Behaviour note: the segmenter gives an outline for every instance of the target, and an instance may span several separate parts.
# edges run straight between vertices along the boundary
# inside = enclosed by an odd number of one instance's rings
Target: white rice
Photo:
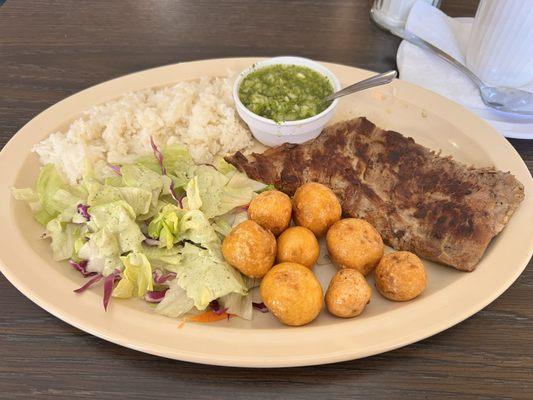
[[[198,80],[181,82],[173,86],[157,89],[150,89],[126,94],[117,99],[92,108],[82,117],[73,122],[67,131],[54,133],[32,148],[39,155],[41,163],[54,163],[64,175],[73,183],[79,181],[84,171],[84,159],[88,160],[96,170],[106,175],[112,172],[107,163],[119,164],[133,162],[139,155],[151,152],[150,141],[151,136],[159,147],[176,143],[184,145],[190,152],[195,161],[199,163],[210,163],[214,157],[249,148],[252,144],[251,136],[237,115],[233,103],[231,81],[226,78],[203,78]]]

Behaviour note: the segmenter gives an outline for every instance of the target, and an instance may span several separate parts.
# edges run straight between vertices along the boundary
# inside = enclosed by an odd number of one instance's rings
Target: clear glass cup
[[[466,66],[488,85],[498,86],[519,87],[533,82],[533,0],[481,0],[477,10],[466,53]]]
[[[387,29],[390,27],[404,27],[406,21],[413,4],[418,0],[375,0],[371,9],[370,14],[374,22],[383,28]],[[436,7],[440,7],[441,0],[423,0]]]

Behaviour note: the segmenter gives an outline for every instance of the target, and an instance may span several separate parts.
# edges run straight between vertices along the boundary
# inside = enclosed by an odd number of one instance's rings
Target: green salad
[[[184,147],[173,145],[160,151],[152,141],[153,154],[142,156],[133,164],[109,165],[115,176],[99,176],[87,162],[84,176],[79,184],[68,184],[53,164],[47,164],[41,170],[34,188],[11,189],[15,198],[27,202],[35,218],[46,230],[43,236],[50,239],[54,260],[66,260],[87,279],[85,285],[74,291],[81,292],[96,284],[103,285],[103,302],[106,309],[111,298],[130,298],[137,297],[156,304],[155,311],[169,317],[178,317],[188,312],[207,310],[216,314],[235,314],[247,319],[251,318],[252,304],[248,290],[256,284],[228,264],[221,255],[221,241],[239,221],[246,219],[246,207],[255,195],[266,188],[264,184],[251,180],[220,158],[214,165],[196,165]]]

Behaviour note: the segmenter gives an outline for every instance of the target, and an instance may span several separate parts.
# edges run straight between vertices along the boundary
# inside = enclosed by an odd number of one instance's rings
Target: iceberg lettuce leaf
[[[188,297],[193,299],[195,307],[200,310],[204,310],[208,306],[211,301],[219,298],[233,292],[243,295],[247,294],[242,277],[239,272],[226,263],[218,252],[200,248],[189,243],[185,243],[182,253],[182,257],[179,268],[176,269],[176,279],[178,283],[186,292]]]
[[[178,179],[185,179],[186,171],[195,164],[187,149],[179,144],[173,144],[165,147],[161,152],[163,161],[163,165],[167,173],[173,175]],[[137,160],[137,164],[138,164],[155,172],[161,173],[161,169],[158,159],[152,154],[148,155],[142,156]]]
[[[223,187],[229,182],[228,178],[212,167],[206,166],[198,166],[190,169],[189,173],[194,176],[192,180],[196,180],[194,186],[197,193],[201,200],[201,205],[198,207],[196,200],[193,207],[191,204],[191,200],[189,197],[189,190],[187,190],[187,203],[190,209],[200,209],[209,218],[222,214],[225,212],[219,212],[220,198]]]
[[[174,272],[179,265],[181,258],[181,247],[175,246],[170,249],[156,247],[154,246],[142,245],[141,251],[147,258],[153,267],[157,267]]]
[[[140,188],[132,187],[120,187],[116,189],[118,190],[122,199],[128,203],[132,208],[137,217],[146,214],[149,210],[152,203],[152,192]]]
[[[190,210],[200,210],[202,206],[202,200],[200,192],[200,188],[198,184],[198,180],[197,177],[193,177],[188,183],[186,187],[186,208]]]
[[[241,211],[239,212],[232,212],[221,215],[214,218],[212,225],[216,232],[220,233],[224,237],[228,235],[235,226],[244,221],[248,219],[247,211]]]
[[[161,210],[151,221],[148,226],[148,235],[154,239],[159,239],[160,243],[160,247],[172,248],[174,244],[178,241],[178,237],[180,230],[180,217],[183,215],[184,211],[173,205],[167,203]]]
[[[94,181],[86,183],[86,187],[88,192],[87,204],[90,206],[95,206],[112,202],[117,201],[122,199],[119,191],[117,187],[107,185],[103,185],[97,181]]]
[[[50,203],[56,210],[59,214],[57,218],[64,222],[82,223],[86,222],[85,218],[79,214],[77,209],[79,204],[84,204],[85,199],[73,194],[69,191],[64,189],[58,189],[51,197],[51,201]]]
[[[169,182],[169,178],[141,165],[125,165],[121,167],[122,176],[125,186],[141,188],[152,193],[152,198],[150,208],[148,212],[140,219],[147,219],[157,214],[160,198],[164,187],[165,181]]]
[[[163,187],[163,182],[162,175],[155,172],[145,167],[137,165],[125,165],[121,167],[122,178],[125,186],[141,188],[142,189],[152,192],[152,204],[156,204]]]
[[[148,213],[152,200],[152,192],[141,188],[136,187],[122,186],[118,187],[106,185],[95,181],[87,184],[88,192],[87,204],[94,206],[109,203],[120,200],[123,200],[131,206],[136,216],[140,216],[144,214]]]
[[[58,217],[48,222],[46,227],[52,241],[51,246],[53,253],[54,260],[58,261],[73,258],[76,254],[76,242],[87,233],[87,226],[83,224],[75,224],[61,221],[59,217]]]
[[[121,252],[119,242],[116,233],[106,228],[100,230],[91,234],[88,241],[82,245],[78,252],[78,259],[87,260],[87,272],[93,272],[100,273],[106,276],[112,273],[117,269],[122,269],[122,263],[120,259]]]
[[[104,185],[109,186],[118,187],[122,187],[124,184],[121,176],[109,176],[111,177],[106,177],[104,180]]]
[[[238,171],[237,170],[234,166],[225,161],[224,158],[220,157],[215,161],[215,166],[219,172],[225,175],[230,179],[233,174]]]
[[[34,190],[30,188],[16,189],[18,188],[11,188],[12,196],[17,200],[21,200],[27,202],[34,217],[41,225],[46,226],[47,223],[56,217],[55,212],[52,214],[49,213],[42,207],[38,193]]]
[[[57,190],[67,185],[63,180],[54,164],[46,164],[41,170],[36,185],[36,191],[39,196],[40,202],[43,208],[48,214],[56,216],[60,212],[54,207],[53,196]]]
[[[89,207],[89,212],[91,219],[88,224],[92,231],[96,232],[104,229],[116,235],[120,250],[120,254],[130,251],[134,251],[139,249],[144,238],[144,236],[135,220],[136,215],[133,209],[128,203],[123,200],[119,200],[113,202]]]
[[[113,296],[122,298],[137,297],[141,297],[145,295],[147,291],[153,290],[153,284],[152,269],[150,263],[144,254],[136,252],[132,252],[125,256],[120,258],[124,265],[123,276],[116,288],[113,291]]]
[[[63,179],[54,164],[47,164],[40,171],[35,190],[29,188],[23,189],[12,188],[12,193],[15,199],[27,201],[36,220],[43,225],[45,225],[62,213],[61,221],[71,221],[76,214],[76,209],[77,205],[85,201],[87,194],[81,185],[68,185]]]
[[[201,166],[191,169],[190,173],[194,176],[189,182],[186,189],[187,197],[187,204],[189,209],[200,209],[209,218],[213,218],[227,213],[238,207],[246,205],[254,198],[255,192],[265,187],[266,185],[248,178],[242,173],[233,171],[226,176],[215,169],[207,166]]]
[[[160,314],[173,318],[179,317],[190,311],[194,305],[194,300],[187,296],[187,292],[178,284],[177,280],[174,280],[169,283],[169,288],[165,294],[165,296],[161,302],[156,306],[155,311]]]
[[[205,214],[198,210],[192,210],[185,213],[181,219],[179,241],[186,240],[199,244],[204,247],[220,246],[220,240],[216,233],[214,228],[210,223]]]
[[[245,295],[238,293],[230,293],[218,299],[220,306],[227,309],[226,312],[229,314],[236,315],[244,319],[248,320],[252,319],[253,312],[252,297],[250,292]]]
[[[128,279],[122,278],[115,287],[112,292],[112,297],[125,299],[133,297],[134,295],[135,289],[136,291],[135,283],[131,281]]]
[[[267,185],[263,183],[249,178],[244,174],[240,172],[235,172],[231,177],[231,178],[226,186],[235,189],[249,189],[254,192],[258,192],[265,189]]]
[[[162,152],[163,156],[163,164],[167,171],[177,177],[185,176],[186,172],[190,167],[194,165],[194,162],[190,154],[186,148],[178,144],[174,144],[165,147]]]

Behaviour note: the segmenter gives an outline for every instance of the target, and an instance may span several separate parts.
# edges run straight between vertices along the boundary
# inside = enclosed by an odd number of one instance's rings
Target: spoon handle
[[[359,91],[367,89],[373,87],[389,83],[396,77],[397,72],[393,70],[380,74],[379,74],[349,86],[330,95],[325,98],[326,101],[331,101],[337,98]]]
[[[431,52],[447,62],[462,72],[470,78],[480,89],[486,86],[476,75],[461,63],[451,56],[445,52],[435,46],[409,31],[401,28],[391,27],[390,26],[389,30],[395,35],[417,46],[425,49]]]

